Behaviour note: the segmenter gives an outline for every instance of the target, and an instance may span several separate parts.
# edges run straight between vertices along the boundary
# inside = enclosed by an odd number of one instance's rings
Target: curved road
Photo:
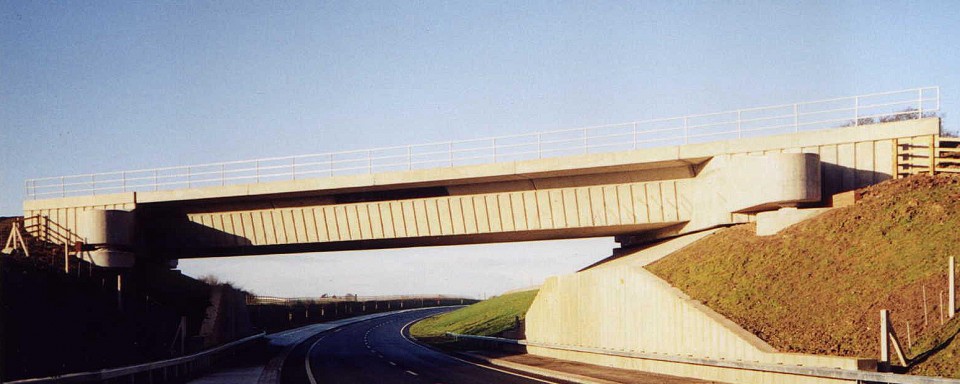
[[[442,383],[446,384],[463,383],[549,383],[553,382],[470,363],[420,345],[407,338],[407,325],[420,319],[455,308],[430,308],[399,313],[345,326],[324,334],[301,345],[288,358],[283,369],[283,382],[287,384],[296,383]]]

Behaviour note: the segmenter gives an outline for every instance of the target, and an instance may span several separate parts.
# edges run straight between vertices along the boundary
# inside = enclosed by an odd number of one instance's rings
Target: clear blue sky
[[[0,8],[0,215],[19,215],[25,178],[307,153],[519,133],[687,114],[933,85],[942,86],[944,126],[956,131],[960,98],[960,2],[532,2],[185,2],[2,2]],[[339,271],[361,271],[366,262],[396,271],[425,260],[462,257],[461,266],[481,268],[480,256],[469,258],[455,254],[522,254],[530,269],[504,277],[498,268],[482,269],[497,279],[458,275],[438,269],[431,272],[455,282],[438,286],[439,278],[403,281],[403,292],[414,293],[449,287],[455,293],[494,292],[581,266],[608,254],[610,239],[562,243],[388,251],[256,259],[194,261],[181,263],[189,274],[215,273],[264,294],[307,295],[319,290],[368,294],[393,293],[398,287],[372,279],[345,280],[320,267],[348,255],[358,261],[341,263]],[[311,283],[285,284],[256,278],[264,267],[280,273],[305,274]]]

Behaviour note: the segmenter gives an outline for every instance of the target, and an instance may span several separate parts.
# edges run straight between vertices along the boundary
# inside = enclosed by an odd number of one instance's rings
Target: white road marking
[[[405,372],[414,376],[418,376],[418,374],[409,370],[405,371]]]
[[[311,384],[317,384],[317,382],[309,362],[311,353],[314,348],[326,337],[326,335],[322,336],[315,342],[309,347],[304,360],[305,369],[307,374],[308,379]]]
[[[510,375],[524,378],[542,383],[557,384],[556,382],[548,381],[496,368],[472,362],[447,354],[440,353],[440,354],[461,362],[486,369],[491,370]],[[404,334],[404,330],[411,326],[414,323],[422,319],[416,319],[409,322],[402,327],[401,328],[399,333],[403,339],[412,344],[435,353],[439,353],[410,339]]]

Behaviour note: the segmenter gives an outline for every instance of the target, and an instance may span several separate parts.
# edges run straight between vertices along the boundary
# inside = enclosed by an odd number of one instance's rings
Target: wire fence
[[[280,181],[496,163],[689,144],[863,125],[890,120],[902,120],[926,117],[940,110],[940,87],[924,87],[896,91],[720,112],[498,137],[303,155],[169,167],[51,177],[28,179],[25,183],[25,196],[29,199],[90,195],[135,191],[140,192]]]

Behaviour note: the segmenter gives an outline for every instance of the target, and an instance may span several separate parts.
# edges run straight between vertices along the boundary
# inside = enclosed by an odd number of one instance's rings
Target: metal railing
[[[885,118],[907,119],[924,117],[940,109],[940,87],[924,87],[897,91],[720,112],[515,135],[359,150],[158,168],[28,179],[25,183],[25,197],[32,199],[137,191],[138,192],[276,181],[482,164],[596,153],[611,152],[696,143],[870,124]]]
[[[105,382],[109,380],[115,381],[126,378],[126,382],[135,383],[138,376],[146,382],[166,382],[172,378],[183,379],[209,367],[216,358],[223,354],[235,352],[235,348],[263,338],[266,333],[260,333],[242,339],[190,355],[159,361],[118,368],[106,369],[90,372],[74,373],[42,378],[17,380],[9,382],[9,384],[25,384],[54,383],[58,384],[73,383],[86,383]]]
[[[50,243],[72,245],[77,242],[85,242],[85,239],[63,226],[50,219],[48,216],[40,215],[33,215],[18,220],[22,222],[23,229],[32,236],[36,238]]]
[[[522,340],[517,340],[494,337],[457,334],[448,332],[447,335],[456,338],[511,345],[519,345],[567,351],[659,361],[725,368],[822,378],[860,381],[865,382],[905,384],[960,384],[960,380],[947,378],[877,372],[855,370],[825,367],[814,367],[733,360],[714,359],[653,353],[633,352],[587,347],[559,345]]]

